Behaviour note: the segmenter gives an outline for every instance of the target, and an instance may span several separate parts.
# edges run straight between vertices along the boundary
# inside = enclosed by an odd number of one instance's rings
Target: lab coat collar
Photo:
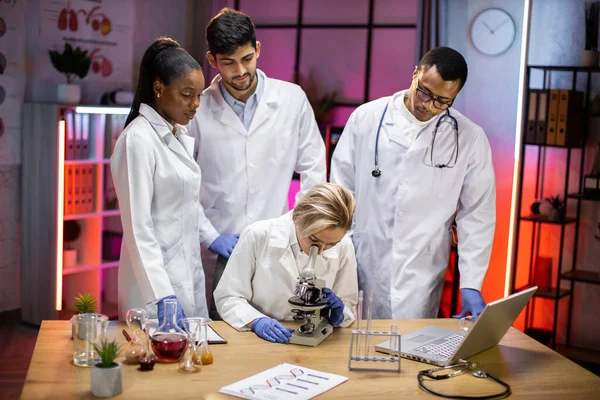
[[[212,81],[210,87],[207,89],[215,100],[211,104],[211,111],[216,119],[220,120],[222,124],[226,125],[244,135],[246,135],[246,130],[243,124],[225,100],[220,90],[219,86],[222,80],[221,76],[217,75]],[[262,70],[256,69],[258,77],[264,83],[264,90],[258,104],[255,114],[248,131],[249,135],[259,127],[277,107],[278,96],[272,84]]]
[[[388,102],[388,110],[384,119],[383,123],[389,127],[386,131],[390,140],[402,146],[406,147],[404,135],[397,127],[398,122],[397,119],[402,112],[399,107],[404,107],[403,103],[401,103],[407,90],[403,90],[391,96]],[[408,149],[409,152],[428,147],[430,144],[433,130],[437,121],[438,116],[422,129],[417,138]],[[395,124],[396,128],[393,127]]]
[[[197,165],[193,157],[194,139],[187,134],[187,128],[178,124],[172,125],[167,121],[152,107],[144,103],[141,103],[139,111],[140,115],[147,119],[155,131],[163,140],[168,147],[182,158],[184,162],[194,170],[197,170]],[[174,127],[177,133],[177,139],[172,133]]]

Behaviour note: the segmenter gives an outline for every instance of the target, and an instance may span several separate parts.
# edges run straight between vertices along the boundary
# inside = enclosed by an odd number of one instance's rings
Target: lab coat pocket
[[[432,167],[433,169],[432,189],[438,198],[442,199],[448,196],[453,190],[455,186],[456,178],[456,168],[444,168]]]
[[[294,134],[292,126],[287,125],[283,127],[276,135],[276,158],[279,163],[284,162],[288,160],[293,160],[295,163],[295,156],[297,152],[297,136]]]

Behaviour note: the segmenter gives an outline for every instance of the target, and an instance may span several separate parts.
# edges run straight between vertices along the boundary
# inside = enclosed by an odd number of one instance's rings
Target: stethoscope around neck
[[[458,156],[458,124],[456,120],[450,113],[450,109],[448,108],[445,113],[440,116],[436,122],[432,138],[431,153],[433,156],[433,148],[438,129],[445,117],[450,119],[455,130],[457,135],[456,142],[456,147],[454,164],[455,164]],[[382,125],[385,116],[389,105],[389,102],[385,107],[379,122],[376,137],[374,156],[374,168],[372,172],[372,176],[376,178],[380,177],[382,173],[381,169],[379,168],[378,157],[378,150],[379,138]],[[448,163],[444,164],[432,164],[431,166],[438,168],[453,168],[449,165],[451,160],[451,158]]]

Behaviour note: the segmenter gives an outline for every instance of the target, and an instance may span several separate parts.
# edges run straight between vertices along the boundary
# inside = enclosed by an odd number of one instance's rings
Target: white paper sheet
[[[285,363],[222,388],[218,392],[247,399],[266,399],[271,400],[306,399],[310,399],[323,393],[348,380],[348,378],[343,376],[328,373],[307,368],[291,364]]]

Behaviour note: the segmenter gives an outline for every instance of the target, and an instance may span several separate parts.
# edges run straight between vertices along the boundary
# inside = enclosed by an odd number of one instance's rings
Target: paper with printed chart
[[[285,363],[265,371],[224,387],[218,392],[246,399],[267,399],[271,400],[306,399],[310,399],[323,393],[348,380],[346,377],[315,370],[291,364]]]

